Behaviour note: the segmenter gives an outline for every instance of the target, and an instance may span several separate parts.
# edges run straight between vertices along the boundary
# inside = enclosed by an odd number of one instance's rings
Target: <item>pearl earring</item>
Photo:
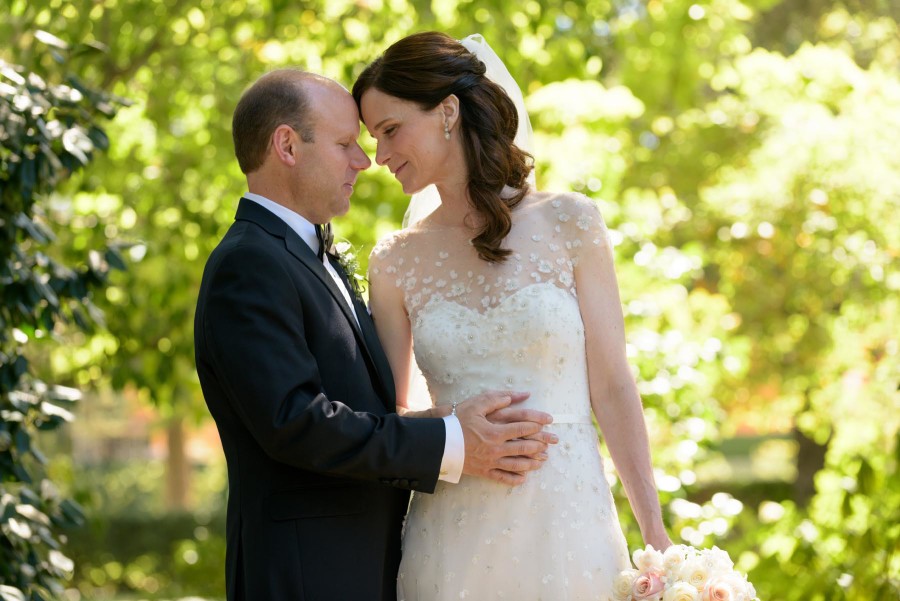
[[[444,123],[444,136],[446,140],[450,140],[451,137],[450,132],[449,125],[446,123]]]

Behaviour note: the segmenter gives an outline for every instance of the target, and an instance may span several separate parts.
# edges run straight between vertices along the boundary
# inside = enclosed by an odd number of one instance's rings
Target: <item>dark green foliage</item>
[[[39,340],[51,339],[67,324],[88,332],[102,322],[102,313],[92,301],[92,292],[103,286],[110,268],[123,266],[116,248],[86,251],[81,262],[74,264],[58,260],[53,230],[54,190],[66,179],[86,166],[98,150],[105,150],[110,143],[100,124],[115,113],[115,103],[110,97],[81,83],[74,76],[64,76],[64,44],[42,31],[34,37],[50,47],[57,69],[47,75],[0,61],[0,281],[2,296],[0,303],[0,600],[49,599],[62,593],[62,583],[73,571],[72,561],[62,553],[60,530],[81,524],[84,518],[78,505],[60,495],[54,483],[45,477],[44,466],[47,460],[35,444],[38,431],[54,430],[73,419],[69,408],[81,396],[76,389],[46,384],[32,375],[28,357],[30,348]]]

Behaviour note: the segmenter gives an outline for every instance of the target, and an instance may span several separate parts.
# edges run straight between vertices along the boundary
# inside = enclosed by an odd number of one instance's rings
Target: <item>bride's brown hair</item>
[[[417,103],[423,110],[431,110],[453,93],[459,98],[460,114],[460,128],[469,179],[467,186],[471,204],[483,219],[484,225],[472,241],[481,259],[494,263],[502,262],[513,252],[500,247],[511,228],[511,211],[524,197],[528,187],[526,179],[532,168],[530,155],[516,146],[514,140],[518,126],[518,117],[515,105],[502,88],[485,77],[485,65],[455,39],[440,32],[424,32],[411,35],[396,42],[366,68],[355,82],[352,93],[358,107],[365,92],[372,87],[392,96]],[[504,186],[511,186],[516,192],[507,198],[500,198]]]

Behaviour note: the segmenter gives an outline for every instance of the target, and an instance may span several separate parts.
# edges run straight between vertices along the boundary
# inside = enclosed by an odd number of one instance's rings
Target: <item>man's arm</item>
[[[203,361],[219,384],[231,406],[263,450],[277,460],[310,471],[368,480],[410,482],[410,488],[426,491],[434,490],[444,446],[444,425],[440,419],[410,419],[391,414],[382,416],[354,411],[341,402],[330,400],[323,392],[318,365],[307,344],[302,300],[278,254],[250,245],[222,248],[208,269],[205,302],[199,318],[197,347],[198,365]]]

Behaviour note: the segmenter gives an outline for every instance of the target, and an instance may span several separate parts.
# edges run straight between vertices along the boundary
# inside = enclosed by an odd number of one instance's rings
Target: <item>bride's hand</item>
[[[673,545],[673,543],[664,529],[661,529],[652,535],[642,536],[644,540],[645,545],[652,545],[654,549],[655,549],[663,553],[668,547]]]

